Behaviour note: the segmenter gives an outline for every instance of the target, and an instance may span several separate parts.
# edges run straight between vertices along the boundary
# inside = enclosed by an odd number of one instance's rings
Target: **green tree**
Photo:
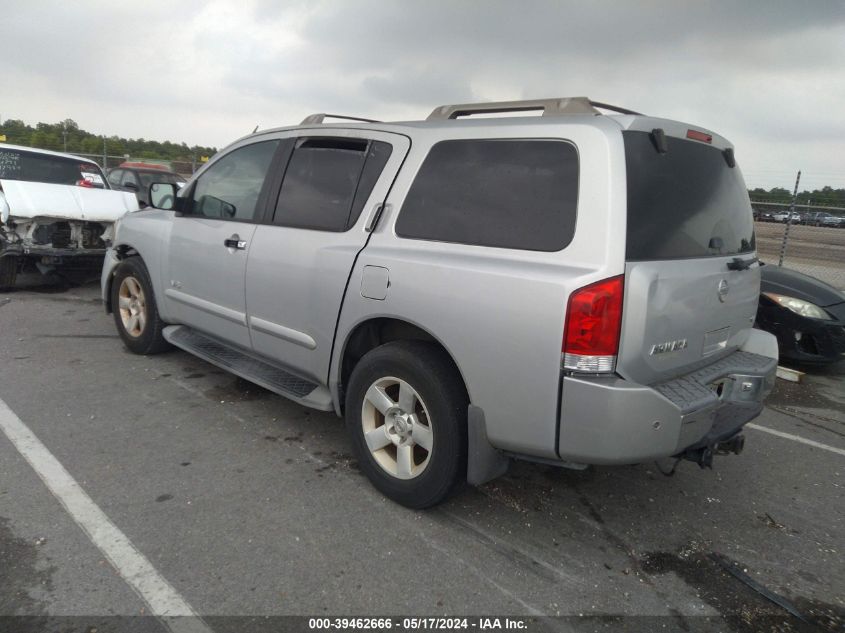
[[[103,152],[103,137],[80,128],[73,119],[68,118],[56,123],[39,122],[33,127],[21,120],[11,119],[0,122],[0,134],[6,135],[7,143],[53,150],[62,151],[66,141],[68,152],[101,156]],[[143,138],[131,139],[110,135],[106,140],[108,154],[112,156],[122,156],[126,154],[136,158],[154,158],[190,164],[194,156],[213,155],[217,150],[212,147],[188,147],[186,143],[147,140]]]

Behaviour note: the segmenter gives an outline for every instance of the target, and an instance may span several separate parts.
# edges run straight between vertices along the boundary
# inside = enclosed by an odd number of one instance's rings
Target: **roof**
[[[143,171],[151,171],[175,173],[165,165],[157,163],[148,163],[140,161],[125,161],[119,165],[118,168],[142,170]]]
[[[290,125],[257,131],[237,139],[217,153],[222,155],[230,148],[248,140],[283,132],[305,130],[372,130],[400,134],[410,137],[423,131],[432,133],[436,136],[449,136],[460,130],[488,130],[493,133],[502,128],[523,128],[526,133],[535,134],[532,128],[571,124],[626,131],[642,131],[651,132],[656,128],[663,130],[667,136],[686,138],[688,131],[693,130],[705,133],[711,137],[708,143],[722,150],[733,147],[727,139],[705,128],[673,120],[649,116],[621,107],[593,101],[586,97],[562,97],[558,98],[444,105],[439,106],[424,120],[384,122],[353,116],[319,113],[308,116],[298,125]],[[324,123],[327,118],[341,119],[336,123]],[[484,115],[469,119],[468,115]],[[527,116],[518,116],[524,112]]]

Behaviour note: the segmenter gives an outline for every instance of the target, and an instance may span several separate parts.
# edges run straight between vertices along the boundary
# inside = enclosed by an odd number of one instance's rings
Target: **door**
[[[269,166],[279,145],[277,140],[250,143],[234,149],[213,163],[196,182],[184,213],[174,218],[168,254],[167,276],[164,281],[167,312],[176,322],[191,326],[225,342],[249,349],[251,345],[245,311],[244,280],[248,251],[265,207]]]
[[[334,332],[350,271],[359,252],[365,246],[376,210],[384,200],[410,146],[405,136],[369,131],[343,131],[341,138],[335,129],[324,134],[298,138],[293,145],[273,212],[272,222],[258,227],[253,238],[247,265],[246,302],[254,351],[288,367],[295,372],[324,384],[327,378]]]

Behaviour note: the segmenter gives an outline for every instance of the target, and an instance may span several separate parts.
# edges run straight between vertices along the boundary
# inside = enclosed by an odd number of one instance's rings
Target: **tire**
[[[345,420],[361,469],[375,487],[391,500],[412,509],[422,509],[441,503],[466,477],[467,453],[467,413],[468,399],[462,378],[445,351],[432,344],[419,341],[396,341],[381,346],[367,353],[354,368],[347,388]]]
[[[10,256],[0,257],[0,291],[4,291],[12,289],[14,287],[17,275],[18,267],[18,257],[14,255],[8,255]]]
[[[170,348],[170,344],[163,338],[162,331],[167,324],[160,320],[148,271],[140,257],[130,257],[122,262],[116,270],[111,287],[111,304],[117,330],[126,347],[135,354],[147,355],[160,353]]]

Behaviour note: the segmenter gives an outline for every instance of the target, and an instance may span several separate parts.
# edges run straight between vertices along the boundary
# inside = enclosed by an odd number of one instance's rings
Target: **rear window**
[[[396,233],[402,237],[485,246],[540,251],[559,251],[570,243],[574,234],[578,192],[578,155],[574,146],[566,141],[492,139],[443,141],[433,146],[409,191],[396,223]]]
[[[105,179],[98,165],[77,159],[7,148],[0,148],[0,179],[27,181],[54,184],[90,186],[100,188],[105,188]]]
[[[756,248],[751,206],[746,187],[739,169],[730,167],[720,149],[701,143],[666,136],[667,152],[662,154],[657,151],[649,132],[623,132],[626,156],[628,201],[627,232],[627,260],[632,261],[692,258],[733,255],[751,252]]]

